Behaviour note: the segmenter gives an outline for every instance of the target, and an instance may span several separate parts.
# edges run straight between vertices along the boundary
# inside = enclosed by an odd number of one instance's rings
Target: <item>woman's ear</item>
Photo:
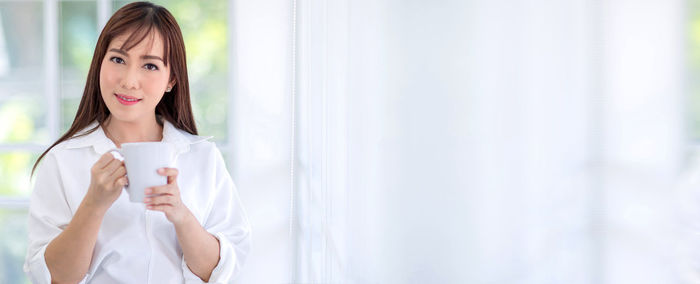
[[[167,88],[166,87],[166,92],[170,92],[175,85],[176,83],[174,79],[173,81],[169,82]]]

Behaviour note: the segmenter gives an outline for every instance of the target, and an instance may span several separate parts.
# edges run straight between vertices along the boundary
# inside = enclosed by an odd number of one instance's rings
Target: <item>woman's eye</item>
[[[146,64],[144,67],[149,70],[154,71],[158,70],[158,67],[156,65],[152,64]]]
[[[118,64],[123,64],[124,62],[124,60],[118,57],[111,57],[110,60],[111,61]]]

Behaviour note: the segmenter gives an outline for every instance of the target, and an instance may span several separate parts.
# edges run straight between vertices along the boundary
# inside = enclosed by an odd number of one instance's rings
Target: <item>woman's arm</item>
[[[214,147],[211,153],[216,162],[215,175],[201,174],[209,178],[212,186],[206,194],[211,199],[211,210],[205,218],[205,224],[200,224],[199,220],[181,203],[179,190],[175,185],[177,173],[175,169],[170,169],[170,174],[166,172],[160,173],[169,176],[169,187],[154,188],[152,192],[145,192],[157,194],[169,193],[169,196],[156,197],[146,201],[155,204],[154,210],[163,211],[175,227],[178,240],[183,252],[182,269],[187,283],[202,280],[206,282],[227,283],[239,272],[250,249],[250,226],[237,194],[236,189],[226,169],[223,158],[219,151]]]
[[[78,283],[83,279],[89,268],[99,229],[106,210],[100,208],[92,205],[84,199],[81,203],[74,216],[64,231],[51,241],[46,248],[45,255],[46,264],[51,274],[52,283]]]
[[[218,239],[213,235],[206,231],[189,209],[181,200],[180,192],[177,181],[179,171],[174,168],[162,168],[157,171],[161,176],[167,176],[167,185],[146,188],[145,193],[150,196],[144,199],[147,209],[157,211],[163,212],[168,220],[173,224],[175,229],[177,238],[183,253],[184,264],[191,273],[205,282],[208,282],[220,259],[220,244]]]
[[[182,248],[185,261],[191,271],[205,282],[208,282],[213,270],[218,264],[220,256],[220,247],[218,239],[204,229],[193,215],[189,214],[181,223],[175,225],[176,232],[179,243]]]
[[[78,282],[83,279],[89,268],[94,248],[102,221],[106,212],[121,194],[123,187],[126,183],[124,163],[113,157],[108,151],[91,167],[91,181],[86,195],[66,228],[47,245],[44,257],[48,269],[51,275],[52,282]]]

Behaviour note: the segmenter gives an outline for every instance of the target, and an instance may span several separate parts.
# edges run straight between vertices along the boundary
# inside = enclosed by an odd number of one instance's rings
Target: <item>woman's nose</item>
[[[125,89],[138,89],[139,87],[139,71],[137,68],[129,67],[124,71],[121,82],[121,87]]]

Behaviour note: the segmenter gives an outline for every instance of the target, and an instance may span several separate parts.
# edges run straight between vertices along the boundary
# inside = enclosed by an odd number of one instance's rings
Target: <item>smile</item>
[[[125,105],[132,105],[137,103],[142,99],[138,99],[133,97],[123,95],[115,94],[115,96],[118,100],[121,103]]]

